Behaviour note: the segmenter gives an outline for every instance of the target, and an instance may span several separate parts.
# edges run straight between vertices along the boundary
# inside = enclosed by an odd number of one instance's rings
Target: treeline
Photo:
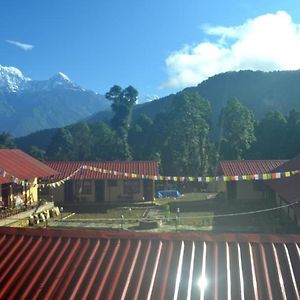
[[[88,123],[84,122],[58,129],[47,149],[40,149],[36,147],[31,147],[30,154],[42,160],[61,161],[154,160],[159,161],[162,175],[174,175],[197,176],[204,174],[214,174],[217,161],[221,159],[288,159],[300,153],[300,112],[292,110],[287,117],[277,111],[268,113],[259,121],[255,120],[253,113],[236,98],[230,98],[220,113],[218,128],[213,128],[215,132],[219,131],[219,136],[215,142],[210,135],[212,129],[210,103],[196,92],[181,92],[175,95],[168,110],[159,113],[152,119],[142,114],[131,120],[132,109],[137,100],[138,94],[136,90],[130,86],[124,89],[115,85],[105,96],[110,100],[114,115],[110,122]],[[13,139],[6,133],[1,133],[0,138],[1,147],[14,148]]]

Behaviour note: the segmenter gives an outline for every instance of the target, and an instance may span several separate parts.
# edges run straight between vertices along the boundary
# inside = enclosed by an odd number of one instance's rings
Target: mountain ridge
[[[300,70],[294,71],[276,71],[272,72],[252,71],[247,71],[230,72],[218,74],[210,78],[196,86],[187,88],[179,92],[196,92],[209,101],[212,108],[212,133],[217,140],[218,136],[218,121],[220,112],[229,98],[235,97],[254,112],[255,119],[259,121],[268,111],[278,111],[286,115],[293,109],[300,111]],[[168,111],[171,103],[175,95],[172,94],[165,97],[145,103],[136,105],[133,110],[133,118],[140,114],[144,114],[153,119],[158,113]],[[109,121],[113,114],[111,111],[99,111],[90,116],[83,119],[88,122]],[[21,146],[28,145],[25,136],[21,141]],[[31,141],[38,138],[38,134],[31,135]]]
[[[68,76],[61,72],[59,72],[47,80],[32,80],[31,78],[24,76],[20,70],[14,67],[6,67],[0,66],[0,126],[2,130],[8,132],[14,136],[23,136],[39,130],[65,126],[71,124],[87,117],[98,111],[109,109],[109,103],[104,96],[90,90],[86,90],[71,80]]]

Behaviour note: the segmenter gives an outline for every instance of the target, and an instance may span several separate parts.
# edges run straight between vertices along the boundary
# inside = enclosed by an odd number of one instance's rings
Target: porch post
[[[156,181],[152,180],[152,202],[154,202],[155,190],[155,182]]]
[[[8,207],[12,207],[12,204],[13,200],[12,202],[13,198],[12,200],[13,194],[13,185],[11,182],[9,185],[9,191],[8,200],[9,204],[8,202]]]
[[[27,199],[28,201],[27,192],[27,186],[28,182],[29,181],[25,180],[25,200],[24,198],[25,202],[25,204],[24,202],[25,206],[27,206]]]

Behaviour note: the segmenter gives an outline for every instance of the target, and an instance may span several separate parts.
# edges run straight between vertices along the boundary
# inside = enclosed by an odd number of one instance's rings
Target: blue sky
[[[80,0],[0,0],[0,65],[17,67],[27,76],[33,79],[47,79],[60,71],[66,74],[73,80],[84,87],[105,94],[114,83],[126,88],[130,84],[137,88],[142,98],[149,96],[163,96],[189,86],[194,85],[217,73],[231,70],[248,69],[276,70],[281,69],[300,69],[300,4],[299,0],[287,0],[283,1],[271,0],[217,0],[204,1],[198,0],[111,0],[107,1],[91,0],[86,1]]]

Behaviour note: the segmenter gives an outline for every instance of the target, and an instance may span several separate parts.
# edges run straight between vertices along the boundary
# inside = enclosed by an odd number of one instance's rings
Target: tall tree
[[[73,160],[83,161],[84,160],[90,160],[92,155],[91,151],[92,147],[92,136],[91,131],[89,125],[85,122],[80,122],[70,127],[70,130],[72,134],[73,140]]]
[[[250,148],[251,144],[255,141],[254,126],[254,118],[253,113],[236,98],[230,98],[227,103],[225,107],[222,109],[219,122],[221,129],[221,138],[220,157],[223,159],[242,159],[246,151]]]
[[[261,159],[273,159],[286,158],[287,147],[286,142],[287,122],[286,117],[279,112],[270,112],[265,115],[263,119],[257,123],[255,131],[256,141],[253,145],[249,151],[250,158]]]
[[[153,156],[152,149],[153,151],[151,133],[153,122],[149,117],[141,113],[134,121],[129,131],[128,139],[131,150],[132,156],[133,154],[133,159],[138,160],[142,160],[153,159]]]
[[[285,153],[285,157],[283,158],[290,158],[294,157],[300,153],[300,112],[295,110],[291,110],[287,118],[286,132],[285,133],[281,138],[285,141],[284,145],[286,150]]]
[[[106,123],[102,122],[97,122],[99,123],[90,124],[90,128],[92,137],[92,143],[91,160],[116,160],[120,159],[120,139],[116,135],[116,134]]]
[[[137,100],[138,94],[137,90],[131,86],[126,87],[128,88],[122,89],[119,85],[114,85],[106,95],[105,94],[106,98],[112,102],[111,107],[114,113],[114,115],[111,121],[112,129],[116,130],[117,134],[121,140],[123,151],[121,159],[131,160],[131,154],[129,149],[128,140],[128,132],[130,124],[131,119],[132,109]]]
[[[183,92],[177,94],[174,98],[171,105],[170,111],[163,115],[157,116],[164,118],[156,121],[161,124],[158,134],[158,140],[161,144],[161,155],[163,171],[166,174],[175,175],[182,174],[188,176],[196,176],[205,173],[207,169],[208,153],[207,154],[209,126],[208,120],[210,119],[210,104],[198,94],[194,93]]]

